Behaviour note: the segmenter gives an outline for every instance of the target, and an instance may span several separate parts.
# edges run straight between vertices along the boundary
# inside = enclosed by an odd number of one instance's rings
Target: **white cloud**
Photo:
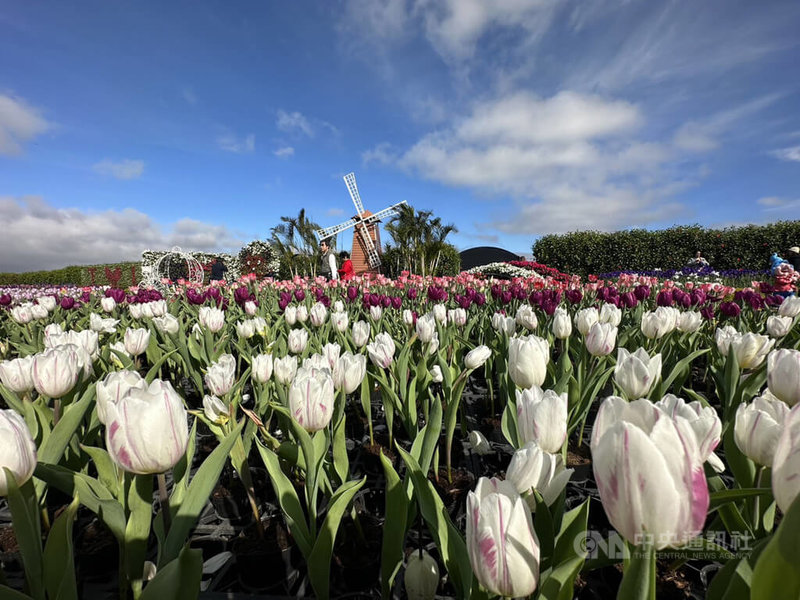
[[[643,224],[677,215],[684,209],[668,197],[691,184],[666,173],[676,157],[674,148],[667,144],[637,139],[637,131],[645,120],[638,107],[628,102],[572,92],[561,92],[549,98],[540,98],[527,93],[517,93],[478,103],[466,117],[457,120],[451,128],[437,130],[426,135],[405,152],[397,152],[385,142],[362,154],[364,160],[394,165],[417,172],[426,178],[453,186],[471,188],[483,193],[512,196],[517,205],[486,219],[496,229],[508,232],[530,234],[569,230],[581,227],[608,229]]]
[[[293,156],[295,152],[294,148],[290,146],[284,146],[286,147],[281,147],[274,150],[273,153],[276,156],[280,158],[287,158]]]
[[[254,152],[255,147],[255,134],[249,134],[243,137],[238,137],[234,134],[229,132],[221,135],[217,138],[217,143],[220,148],[225,151],[242,154]]]
[[[111,210],[100,212],[89,212],[71,208],[56,208],[38,196],[28,196],[17,198],[0,196],[0,221],[4,226],[4,248],[0,256],[0,271],[14,272],[58,268],[70,265],[92,264],[140,259],[144,249],[167,249],[177,245],[185,249],[206,251],[217,250],[237,250],[242,244],[241,237],[223,225],[217,225],[186,218],[174,223],[165,230],[149,216],[135,209]]]
[[[22,154],[25,143],[30,141],[49,130],[53,126],[42,116],[39,111],[29,105],[21,98],[0,94],[0,155],[14,156]]]
[[[344,215],[344,210],[340,208],[331,208],[326,211],[326,216],[340,216]]]
[[[781,213],[791,211],[795,211],[800,208],[800,199],[793,199],[771,196],[769,197],[758,198],[757,203],[765,208],[761,209],[766,212],[777,212]]]
[[[298,134],[302,134],[310,137],[314,137],[314,130],[308,118],[299,112],[289,112],[282,110],[277,111],[276,125],[279,130],[289,133]]]
[[[757,203],[763,206],[769,207],[780,206],[784,204],[785,200],[774,196],[764,197],[758,199]]]
[[[111,176],[123,180],[135,179],[141,176],[144,172],[145,164],[143,160],[126,159],[115,161],[109,159],[105,159],[95,164],[91,167],[98,173],[102,175]]]
[[[781,160],[793,162],[800,162],[800,146],[795,146],[776,150],[772,152],[772,155],[780,159]]]

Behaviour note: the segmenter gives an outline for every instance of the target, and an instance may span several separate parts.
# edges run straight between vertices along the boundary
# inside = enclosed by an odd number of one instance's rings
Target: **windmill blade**
[[[385,217],[396,213],[399,206],[407,204],[405,200],[371,215],[363,220],[366,222],[374,222],[380,220]]]
[[[349,220],[337,225],[322,229],[319,229],[314,232],[319,240],[325,239],[335,235],[356,225],[361,221],[354,219]]]
[[[344,176],[344,180],[357,211],[357,215],[361,216],[365,210],[357,187],[354,173],[352,172]]]
[[[370,227],[364,221],[356,228],[359,233],[366,250],[367,257],[369,266],[372,268],[376,268],[381,265],[380,255],[370,235]]]

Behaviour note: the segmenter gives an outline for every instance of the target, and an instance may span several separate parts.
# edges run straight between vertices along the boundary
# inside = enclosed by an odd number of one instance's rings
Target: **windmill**
[[[356,183],[355,176],[352,172],[344,176],[344,180],[356,209],[356,215],[347,221],[331,227],[317,230],[316,235],[319,240],[327,239],[347,229],[354,228],[352,254],[352,262],[356,273],[377,269],[382,264],[379,251],[380,245],[377,224],[380,220],[395,213],[398,207],[407,202],[403,201],[376,213],[365,210]]]

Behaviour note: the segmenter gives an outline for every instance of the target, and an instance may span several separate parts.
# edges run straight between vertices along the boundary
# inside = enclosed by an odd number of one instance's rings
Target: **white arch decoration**
[[[186,281],[197,284],[202,284],[204,281],[204,271],[202,265],[191,253],[184,251],[179,247],[175,246],[158,259],[147,271],[143,267],[143,280],[145,284],[154,287],[160,286],[163,278],[167,277],[167,274],[162,272],[173,260],[183,260],[187,266],[187,272]]]

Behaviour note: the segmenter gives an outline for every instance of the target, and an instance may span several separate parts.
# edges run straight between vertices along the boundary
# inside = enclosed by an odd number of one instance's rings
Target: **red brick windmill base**
[[[353,228],[353,241],[351,255],[351,259],[355,274],[358,275],[365,273],[378,273],[379,269],[370,268],[368,257],[368,249],[366,248],[362,238],[361,225],[358,225]],[[379,252],[381,248],[379,230],[377,223],[371,223],[366,226],[372,240]],[[371,211],[365,210],[360,216],[364,218],[368,217],[372,215]]]

